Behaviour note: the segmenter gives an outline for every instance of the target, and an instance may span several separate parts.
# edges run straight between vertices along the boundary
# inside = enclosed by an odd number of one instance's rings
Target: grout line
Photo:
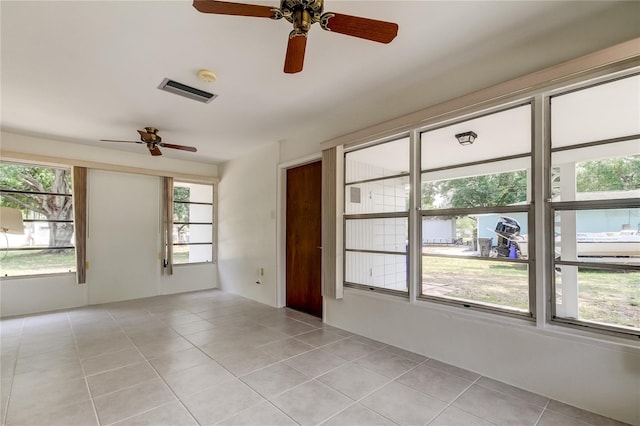
[[[20,351],[22,343],[22,338],[24,330],[25,317],[22,317],[22,321],[20,325],[20,331],[18,345],[16,349],[16,354],[15,359],[13,362],[13,370],[9,386],[9,392],[7,398],[7,400],[2,418],[0,420],[0,424],[5,425],[7,420],[11,397],[13,389],[13,385],[17,367],[18,360],[20,356]]]
[[[121,331],[124,333],[126,337],[135,348],[138,352],[143,358],[147,365],[154,371],[157,376],[167,388],[175,398],[182,406],[185,410],[192,418],[197,424],[201,424],[197,420],[194,415],[183,402],[154,366],[150,363],[146,356],[141,352],[139,348],[136,344],[130,337],[126,331],[120,326]],[[127,418],[134,417],[145,413],[168,404],[175,401],[171,401],[154,407],[148,410],[134,415]],[[121,419],[117,421],[125,420],[126,419]],[[135,384],[137,385],[141,383]]]
[[[546,410],[549,405],[550,401],[550,399],[548,399],[547,403],[546,403],[538,417],[535,423],[534,422],[534,426],[537,426],[539,423]]]
[[[80,366],[85,384],[88,392],[89,398],[97,424],[99,425],[101,424],[100,419],[98,415],[93,396],[91,390],[90,386],[89,386],[87,377],[85,373],[84,367],[79,357],[78,347],[76,337],[73,328],[69,315],[67,311],[67,321],[68,321],[77,355]]]

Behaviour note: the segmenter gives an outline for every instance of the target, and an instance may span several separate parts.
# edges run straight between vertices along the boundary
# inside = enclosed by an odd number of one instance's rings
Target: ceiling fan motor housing
[[[282,0],[280,8],[283,17],[295,25],[297,21],[301,19],[301,18],[296,19],[296,15],[301,16],[303,11],[308,13],[309,17],[309,26],[313,23],[319,22],[323,12],[323,0]]]

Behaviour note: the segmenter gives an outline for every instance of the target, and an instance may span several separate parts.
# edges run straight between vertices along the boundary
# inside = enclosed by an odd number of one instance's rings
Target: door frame
[[[277,308],[286,307],[286,206],[287,170],[293,168],[320,161],[322,161],[322,153],[318,153],[278,164],[277,177],[277,195],[276,218],[276,299],[275,304]],[[323,320],[325,317],[326,305],[323,297]]]

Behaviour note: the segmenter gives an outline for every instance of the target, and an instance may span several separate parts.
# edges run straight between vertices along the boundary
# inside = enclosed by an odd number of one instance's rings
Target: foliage
[[[578,192],[616,191],[617,190],[635,190],[640,189],[640,155],[592,161],[578,163],[576,167],[576,174],[577,188]]]
[[[423,208],[443,207],[448,208],[461,208],[508,205],[526,201],[527,175],[526,171],[522,171],[476,176],[447,180],[428,182],[423,183],[422,191],[423,197]]]
[[[174,203],[174,222],[189,222],[189,205],[185,203]],[[174,201],[189,201],[190,193],[190,189],[187,187],[174,186]]]
[[[23,216],[32,217],[36,219],[57,220],[73,220],[72,197],[55,195],[52,194],[71,194],[71,186],[70,171],[66,169],[44,167],[16,164],[2,163],[0,167],[0,187],[4,191],[23,191],[31,193],[15,193],[7,192],[2,194],[0,205],[19,209],[23,212]],[[49,247],[56,247],[69,246],[73,232],[72,224],[51,222],[49,226]]]

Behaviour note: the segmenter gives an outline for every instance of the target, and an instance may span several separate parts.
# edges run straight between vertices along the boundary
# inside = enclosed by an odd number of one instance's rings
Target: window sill
[[[0,276],[0,280],[5,281],[3,280],[25,279],[44,278],[61,276],[66,275],[76,275],[76,271],[70,271],[68,272],[49,273],[37,274],[20,275],[8,276],[3,276],[5,275]]]

